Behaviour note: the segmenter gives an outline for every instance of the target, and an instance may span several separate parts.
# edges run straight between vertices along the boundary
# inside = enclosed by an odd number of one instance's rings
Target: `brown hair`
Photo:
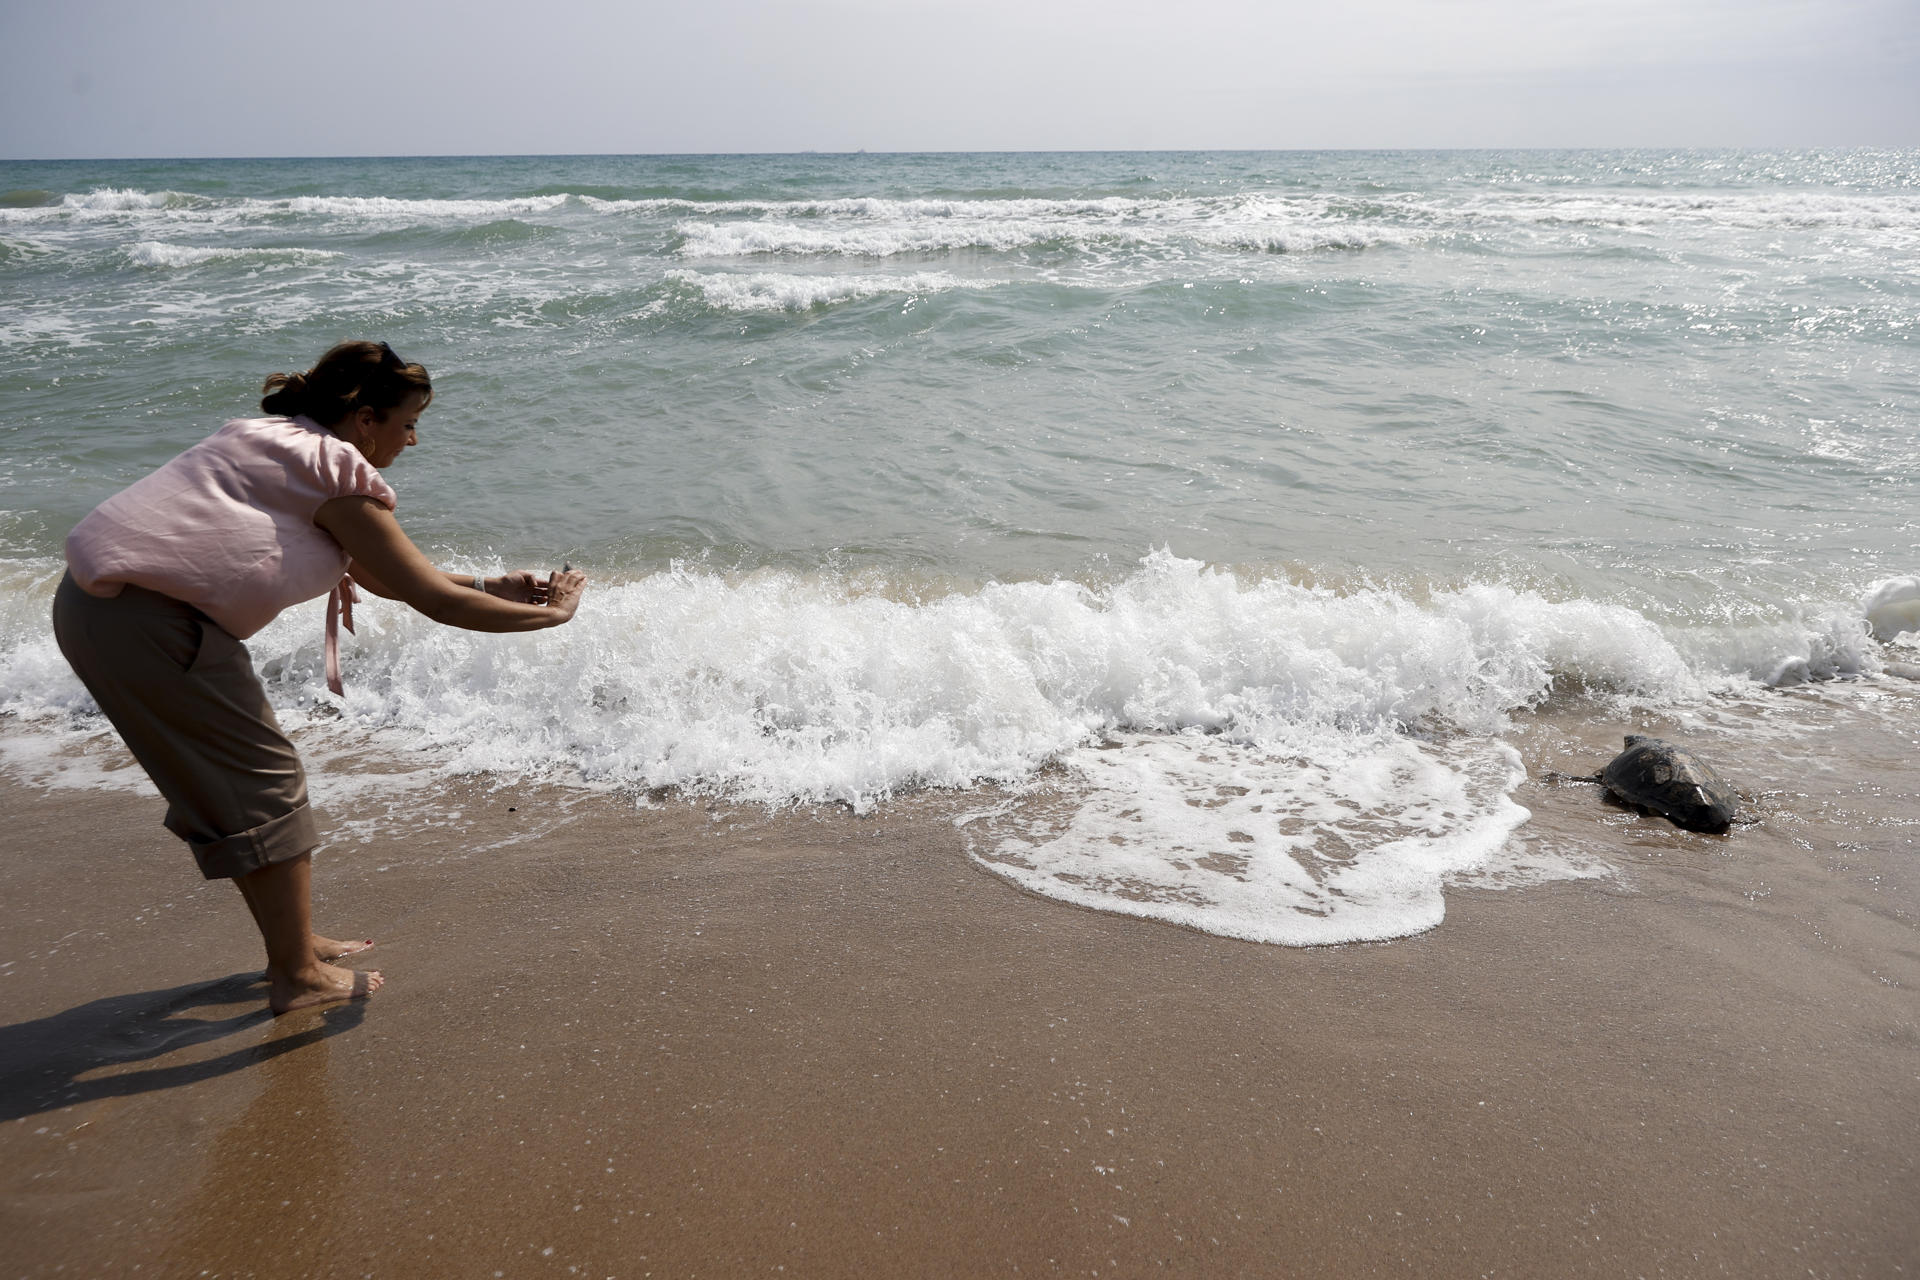
[[[423,406],[432,399],[432,385],[423,366],[404,362],[385,342],[347,341],[333,347],[306,373],[274,373],[264,380],[261,408],[267,414],[289,416],[304,415],[325,426],[332,426],[360,408],[369,407],[384,416],[411,396],[423,397]]]

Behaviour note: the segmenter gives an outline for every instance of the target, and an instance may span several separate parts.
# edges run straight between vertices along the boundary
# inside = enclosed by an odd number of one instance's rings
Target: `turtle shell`
[[[1738,808],[1738,796],[1708,763],[1689,750],[1656,738],[1630,734],[1626,739],[1626,750],[1609,763],[1602,775],[1603,786],[1624,802],[1667,817],[1677,825],[1690,830],[1714,833],[1727,831]]]

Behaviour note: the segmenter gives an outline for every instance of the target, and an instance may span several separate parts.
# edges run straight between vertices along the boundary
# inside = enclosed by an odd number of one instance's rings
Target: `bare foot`
[[[375,945],[372,939],[352,941],[340,941],[316,935],[312,935],[312,948],[315,959],[324,964],[339,960],[363,952]]]
[[[299,1009],[370,996],[383,985],[383,976],[377,971],[356,971],[316,962],[311,967],[292,974],[269,972],[270,988],[270,1007],[275,1015]]]

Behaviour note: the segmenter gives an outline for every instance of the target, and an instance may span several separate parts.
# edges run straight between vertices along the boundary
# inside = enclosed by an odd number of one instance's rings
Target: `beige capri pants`
[[[195,607],[150,590],[128,585],[115,598],[97,598],[80,589],[69,573],[56,591],[53,613],[55,635],[61,651],[168,803],[164,825],[188,844],[205,878],[235,878],[309,852],[319,842],[297,751],[279,728],[244,645]]]

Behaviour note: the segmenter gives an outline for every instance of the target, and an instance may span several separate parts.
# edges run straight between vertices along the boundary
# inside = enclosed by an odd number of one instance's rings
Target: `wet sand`
[[[292,1276],[1191,1275],[1220,1276],[1891,1276],[1920,1273],[1920,810],[1910,795],[1915,703],[1891,681],[1868,718],[1810,692],[1736,715],[1719,763],[1754,795],[1759,824],[1709,838],[1601,804],[1590,786],[1528,782],[1526,839],[1604,853],[1622,872],[1614,880],[1453,891],[1440,929],[1393,943],[1289,951],[1066,906],[1021,892],[969,862],[953,797],[920,798],[863,818],[839,811],[787,813],[454,783],[411,818],[373,802],[323,816],[342,838],[319,857],[317,927],[380,941],[363,963],[389,976],[375,1001],[268,1019],[255,938],[234,890],[199,880],[147,797],[0,783],[0,1274]],[[1607,756],[1619,726],[1542,719],[1516,737],[1533,771],[1586,772]]]

